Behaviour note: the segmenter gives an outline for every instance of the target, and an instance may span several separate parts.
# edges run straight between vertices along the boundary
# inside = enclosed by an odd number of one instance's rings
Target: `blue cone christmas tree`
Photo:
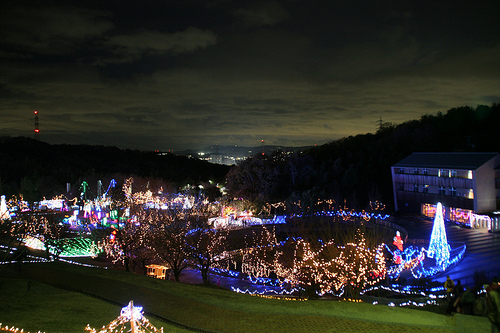
[[[429,247],[427,252],[427,256],[436,260],[436,266],[440,267],[444,270],[448,263],[450,258],[450,247],[447,241],[446,231],[442,211],[442,207],[441,203],[437,203],[436,211]]]

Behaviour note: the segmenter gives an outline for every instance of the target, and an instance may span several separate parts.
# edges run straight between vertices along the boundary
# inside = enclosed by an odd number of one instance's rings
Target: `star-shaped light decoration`
[[[92,333],[113,333],[117,332],[148,333],[158,332],[163,333],[163,327],[159,330],[150,323],[147,318],[143,316],[143,308],[138,306],[134,306],[131,300],[128,305],[122,308],[121,312],[119,317],[111,322],[106,326],[104,326],[99,330],[92,328],[89,325],[84,329]]]

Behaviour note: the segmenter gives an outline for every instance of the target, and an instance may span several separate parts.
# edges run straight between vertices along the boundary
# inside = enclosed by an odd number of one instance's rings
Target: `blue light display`
[[[427,251],[427,257],[436,259],[436,265],[441,267],[444,271],[446,268],[449,264],[450,256],[450,247],[447,241],[446,231],[442,211],[442,206],[440,202],[437,205],[435,218],[430,241],[429,247]]]
[[[420,278],[432,276],[443,272],[463,259],[466,249],[466,245],[460,246],[456,248],[452,249],[448,243],[446,233],[442,211],[442,204],[438,203],[429,245],[428,249],[409,246],[404,249],[404,251],[396,250],[392,251],[389,247],[386,246],[388,252],[392,255],[394,259],[398,259],[395,265],[391,266],[387,271],[388,275],[392,278],[397,278],[405,269],[409,269],[415,278]]]

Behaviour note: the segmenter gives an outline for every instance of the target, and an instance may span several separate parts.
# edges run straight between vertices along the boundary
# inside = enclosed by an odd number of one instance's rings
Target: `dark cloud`
[[[140,2],[96,1],[84,2],[69,0],[31,5],[13,1],[0,4],[0,120],[0,135],[31,135],[33,128],[33,109],[40,110],[41,139],[49,142],[103,144],[138,149],[175,149],[196,148],[214,144],[259,145],[261,139],[270,144],[297,145],[319,144],[346,136],[375,131],[378,119],[398,123],[463,105],[491,104],[500,100],[500,20],[496,19],[500,2],[481,2],[456,1],[447,5],[433,1],[408,2],[330,1],[165,1]]]
[[[243,23],[249,26],[270,26],[275,25],[285,20],[289,19],[289,15],[288,11],[284,8],[277,2],[262,2],[258,4],[255,3],[248,7],[239,8],[235,10],[235,15],[237,19],[241,19]]]
[[[23,6],[16,4],[11,7],[4,6],[0,15],[0,38],[3,48],[19,56],[24,51],[26,56],[69,54],[74,52],[74,46],[86,39],[100,36],[112,29],[114,25],[102,18],[100,13],[88,9],[68,6],[62,6],[58,7],[52,6],[41,7],[35,6]]]
[[[172,53],[179,54],[188,52],[192,52],[200,48],[204,48],[216,44],[216,35],[210,31],[204,31],[194,27],[189,27],[186,30],[172,33],[164,33],[157,31],[141,31],[134,34],[126,35],[116,35],[111,37],[108,42],[109,46],[115,49],[115,53],[121,57],[123,57],[122,61],[131,61],[139,59],[146,56],[161,54],[168,54]]]

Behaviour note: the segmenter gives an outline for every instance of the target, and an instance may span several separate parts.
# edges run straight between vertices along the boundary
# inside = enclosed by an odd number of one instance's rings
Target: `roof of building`
[[[488,153],[468,152],[432,152],[430,153],[414,153],[395,164],[394,167],[413,167],[436,168],[443,168],[464,169],[475,170],[493,158],[497,157],[499,153],[492,152]]]

